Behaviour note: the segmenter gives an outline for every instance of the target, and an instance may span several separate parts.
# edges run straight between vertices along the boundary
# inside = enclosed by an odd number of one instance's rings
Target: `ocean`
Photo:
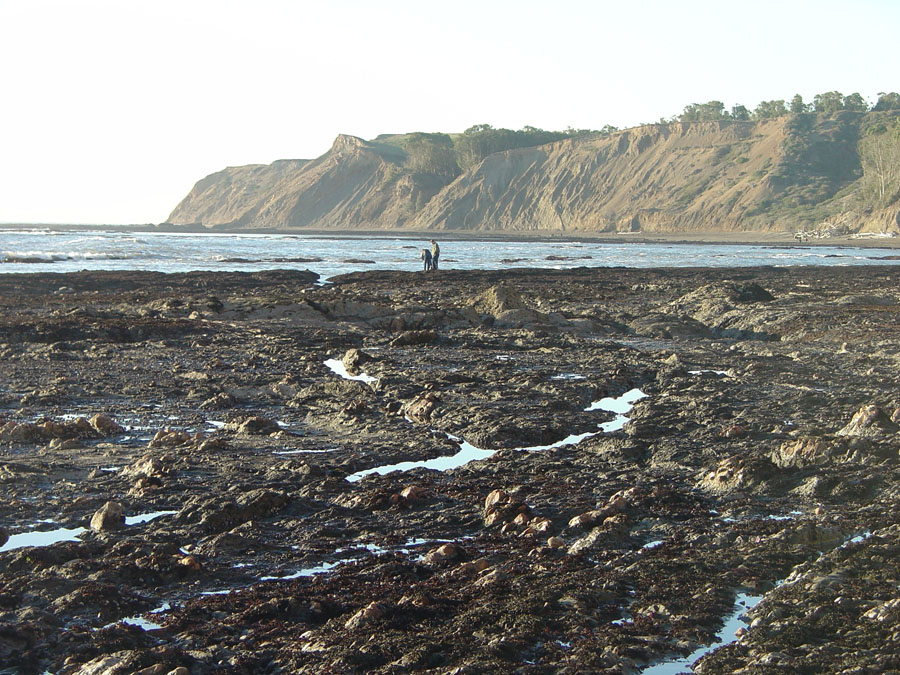
[[[317,272],[323,280],[342,273],[367,270],[421,270],[420,249],[430,246],[427,239],[403,236],[378,236],[283,234],[166,233],[105,230],[0,229],[0,273],[68,272],[86,270],[149,270],[162,272],[213,271],[255,271],[275,269],[297,269]],[[683,244],[618,243],[561,241],[456,240],[450,235],[440,238],[442,269],[467,269],[609,267],[713,267],[900,264],[886,249],[844,246]]]

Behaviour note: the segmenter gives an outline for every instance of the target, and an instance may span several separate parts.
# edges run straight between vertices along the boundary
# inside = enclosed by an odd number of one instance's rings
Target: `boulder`
[[[414,485],[404,488],[399,494],[399,496],[408,503],[415,503],[423,500],[427,498],[430,492],[424,487]]]
[[[747,303],[770,302],[775,299],[771,293],[756,283],[752,282],[741,284],[730,282],[719,282],[705,285],[679,298],[671,303],[674,306],[687,309],[693,314],[701,313],[708,316],[712,313],[708,310],[714,309],[715,313],[721,313],[730,309],[729,305]]]
[[[722,493],[740,490],[757,489],[762,488],[763,484],[777,476],[777,468],[768,458],[750,457],[744,457],[735,455],[722,461],[713,469],[703,473],[698,482],[698,487],[716,493]]]
[[[186,518],[191,519],[200,516],[200,528],[209,533],[217,533],[234,527],[250,520],[266,517],[281,510],[289,501],[286,495],[266,489],[260,488],[248,492],[241,495],[234,501],[219,502],[213,499],[200,506],[198,510],[187,508]]]
[[[91,530],[98,532],[114,531],[122,528],[125,524],[125,511],[123,506],[117,502],[107,502],[91,517],[90,526]]]
[[[635,319],[628,324],[637,336],[670,339],[676,338],[711,337],[712,333],[706,325],[691,317],[674,314],[664,314],[654,312]]]
[[[173,471],[166,460],[171,461],[171,457],[158,458],[150,455],[146,455],[132,464],[122,469],[120,475],[124,477],[164,477]]]
[[[189,445],[193,444],[195,438],[189,432],[170,429],[171,428],[165,428],[158,431],[148,445],[152,448],[161,447],[176,447]]]
[[[202,402],[199,406],[200,410],[220,409],[233,408],[236,404],[236,399],[231,395],[225,392],[221,392]]]
[[[542,313],[531,309],[524,308],[520,309],[511,309],[502,311],[494,315],[495,319],[494,326],[498,328],[519,328],[537,324],[548,324],[552,323],[549,317]]]
[[[377,602],[372,602],[364,608],[355,613],[352,617],[345,622],[344,627],[348,629],[354,629],[371,623],[383,617],[385,613],[385,606]]]
[[[568,525],[571,529],[580,527],[585,528],[592,527],[606,518],[615,513],[615,509],[606,508],[590,511],[577,515],[569,520]]]
[[[514,310],[526,309],[525,304],[520,294],[512,287],[505,285],[497,285],[486,290],[471,300],[469,305],[482,314],[488,314],[495,317],[503,312]]]
[[[866,437],[875,436],[891,433],[896,433],[900,428],[878,405],[870,404],[859,409],[853,416],[848,424],[836,433],[840,436],[862,436]]]
[[[282,429],[275,421],[262,416],[254,416],[244,419],[230,422],[224,427],[225,431],[233,432],[242,435],[267,435],[278,432]]]
[[[890,620],[896,623],[898,618],[900,618],[900,598],[893,598],[885,602],[877,605],[863,614],[863,618],[877,622],[882,622]]]
[[[390,344],[394,347],[433,343],[437,341],[437,333],[433,330],[409,330],[402,333],[392,340]]]
[[[96,438],[101,435],[85,418],[80,417],[73,420],[59,421],[49,420],[38,423],[25,422],[17,423],[10,421],[0,427],[0,441],[9,443],[18,442],[34,443],[54,439],[67,439]]]
[[[430,421],[432,412],[441,401],[440,395],[434,392],[429,391],[420,394],[404,406],[402,410],[404,414],[415,421],[424,423]]]
[[[0,442],[10,443],[21,442],[40,442],[43,438],[42,431],[38,425],[31,423],[18,423],[10,421],[0,427]]]
[[[896,446],[892,443],[882,442],[877,438],[862,436],[842,436],[840,437],[806,437],[782,443],[780,447],[771,454],[772,461],[780,468],[818,466],[830,464],[839,465],[850,463],[865,463],[878,462],[897,456]]]
[[[764,302],[772,302],[775,298],[771,293],[756,283],[751,282],[744,284],[731,284],[726,289],[730,299],[734,302],[741,303]]]
[[[805,437],[799,439],[783,442],[779,448],[772,453],[771,458],[774,463],[781,468],[794,467],[801,467],[821,463],[828,453],[831,443],[822,437]]]
[[[772,536],[773,539],[795,545],[815,547],[824,552],[837,546],[844,540],[845,532],[836,526],[810,521],[804,521],[794,526],[790,526]]]
[[[496,489],[489,493],[485,500],[484,507],[487,512],[492,506],[510,501],[509,495],[504,490]]]
[[[424,556],[423,561],[426,564],[440,564],[461,558],[464,554],[462,547],[453,543],[447,543],[430,551]]]
[[[621,544],[627,533],[631,520],[624,514],[619,514],[606,518],[601,525],[593,528],[588,534],[572,543],[567,550],[570,555],[577,555],[588,551],[614,548]]]
[[[341,360],[348,373],[352,375],[356,375],[360,372],[360,367],[366,363],[374,361],[372,356],[358,349],[353,348],[348,350],[344,355]]]
[[[511,525],[505,531],[517,528],[518,524],[511,524],[513,520],[520,516],[527,519],[530,509],[521,499],[513,497],[504,491],[499,489],[491,492],[485,500],[485,508],[483,514],[484,524],[487,528],[496,525]],[[524,522],[520,518],[519,523]]]
[[[350,300],[338,300],[322,303],[310,303],[313,309],[325,314],[331,320],[345,320],[368,321],[393,314],[393,310],[389,307],[382,306]]]
[[[101,413],[95,415],[89,420],[89,424],[99,433],[104,436],[109,436],[121,434],[125,432],[124,428],[106,415]]]
[[[124,657],[117,654],[99,656],[81,666],[77,672],[77,675],[119,675],[127,671],[126,660]]]

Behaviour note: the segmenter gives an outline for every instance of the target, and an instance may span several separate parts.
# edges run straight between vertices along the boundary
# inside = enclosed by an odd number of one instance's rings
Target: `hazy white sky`
[[[199,179],[226,166],[320,156],[340,132],[370,139],[379,134],[418,131],[458,132],[478,122],[517,129],[527,124],[547,129],[627,127],[679,114],[687,104],[715,100],[754,108],[760,101],[833,91],[858,92],[872,103],[881,91],[900,91],[897,44],[900,27],[900,3],[896,0],[758,0],[754,3],[698,0],[534,0],[427,2],[420,0],[246,0],[0,0],[0,223],[160,223]]]

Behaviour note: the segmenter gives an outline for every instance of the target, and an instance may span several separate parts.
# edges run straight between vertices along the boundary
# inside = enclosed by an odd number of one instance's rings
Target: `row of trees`
[[[740,104],[734,105],[729,112],[721,101],[711,101],[700,104],[694,103],[685,107],[682,114],[670,120],[660,120],[664,122],[672,121],[689,122],[731,120],[760,120],[795,114],[811,112],[825,114],[831,114],[842,111],[864,112],[900,109],[900,94],[894,92],[880,93],[878,100],[871,108],[858,92],[846,96],[836,90],[816,95],[812,103],[806,103],[800,94],[796,94],[790,101],[780,100],[762,101],[752,111]]]
[[[609,134],[619,129],[608,125],[599,130],[568,128],[562,131],[548,131],[530,126],[517,130],[493,127],[487,124],[478,124],[467,129],[462,134],[428,133],[414,133],[406,136],[402,144],[406,154],[405,164],[413,172],[434,175],[447,183],[491,154],[519,148],[532,147],[572,137],[593,134]],[[845,96],[838,91],[817,94],[809,105],[797,94],[788,102],[781,100],[763,101],[752,111],[738,104],[728,112],[719,100],[686,106],[681,116],[661,122],[682,121],[759,120],[791,114],[806,113],[830,114],[842,111],[873,111],[900,110],[900,93],[880,93],[876,104],[870,108],[858,93]],[[858,195],[866,205],[877,206],[889,204],[900,198],[900,117],[892,123],[869,128],[859,145],[859,156],[864,174]]]
[[[519,130],[499,129],[487,124],[479,124],[469,128],[454,140],[459,166],[464,170],[474,165],[490,154],[519,148],[532,147],[577,136],[611,132],[618,130],[608,125],[601,130],[581,129],[574,129],[570,127],[563,131],[547,131],[531,126],[526,126]]]
[[[519,130],[495,128],[487,124],[479,124],[471,127],[461,134],[453,136],[442,133],[413,133],[406,137],[403,144],[407,154],[406,165],[411,171],[431,174],[450,180],[491,154],[508,150],[536,146],[572,137],[591,134],[609,134],[618,129],[608,125],[601,130],[579,129],[568,128],[563,131],[548,131],[528,125]]]

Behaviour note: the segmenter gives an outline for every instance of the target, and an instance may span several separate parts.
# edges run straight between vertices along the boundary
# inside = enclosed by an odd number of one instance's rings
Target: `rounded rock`
[[[91,517],[90,526],[91,530],[98,532],[112,531],[120,529],[125,526],[125,513],[124,508],[119,502],[107,502]]]

